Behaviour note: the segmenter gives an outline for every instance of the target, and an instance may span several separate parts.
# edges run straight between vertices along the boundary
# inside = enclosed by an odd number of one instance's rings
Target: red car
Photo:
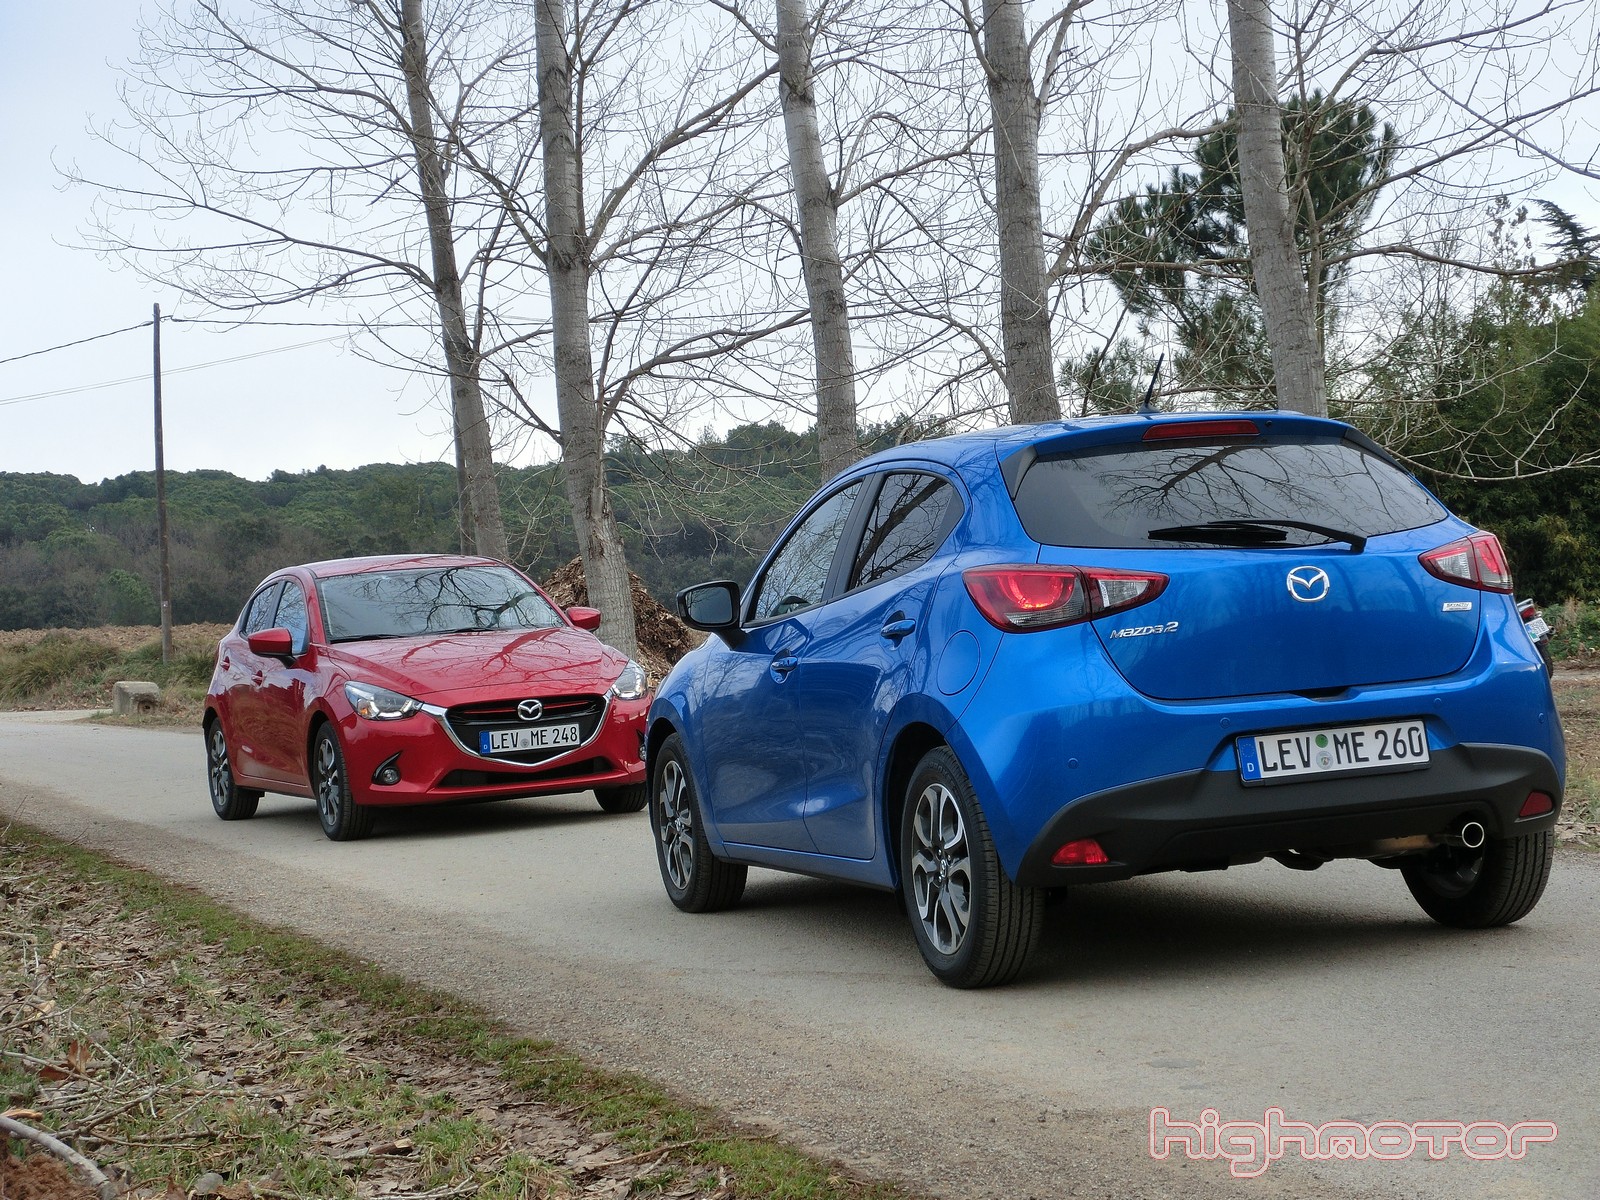
[[[254,591],[232,631],[221,640],[203,715],[209,786],[214,809],[224,821],[249,818],[265,791],[315,799],[324,832],[333,840],[357,839],[369,833],[378,807],[516,798],[591,789],[607,812],[638,811],[646,801],[642,747],[650,694],[645,670],[594,636],[601,615],[590,607],[562,610],[522,574],[504,563],[478,557],[419,555],[352,558],[290,567],[272,574]]]

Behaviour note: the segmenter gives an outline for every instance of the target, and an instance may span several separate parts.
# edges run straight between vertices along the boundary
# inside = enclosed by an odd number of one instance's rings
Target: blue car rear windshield
[[[504,567],[464,566],[443,568],[372,571],[321,579],[318,586],[326,635],[331,642],[510,629],[540,629],[563,625],[560,615],[520,576]]]
[[[1022,477],[1013,500],[1029,537],[1043,544],[1105,548],[1148,548],[1215,547],[1221,540],[1196,530],[1192,539],[1172,535],[1178,530],[1220,522],[1302,522],[1368,537],[1434,524],[1448,514],[1411,476],[1382,457],[1348,440],[1280,441],[1244,439],[1235,441],[1122,443],[1034,461]],[[1331,540],[1322,533],[1282,526],[1260,540],[1263,545],[1309,545]],[[1152,538],[1153,531],[1165,531],[1168,536]]]

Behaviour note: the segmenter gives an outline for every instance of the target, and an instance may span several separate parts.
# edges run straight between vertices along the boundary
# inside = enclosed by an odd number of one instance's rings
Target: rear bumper
[[[1121,879],[1161,870],[1209,868],[1254,861],[1276,852],[1350,849],[1381,839],[1443,833],[1466,816],[1482,822],[1491,836],[1504,837],[1542,831],[1554,825],[1562,801],[1561,774],[1546,754],[1526,747],[1489,744],[1462,744],[1435,751],[1426,770],[1264,786],[1244,787],[1235,771],[1201,770],[1166,776],[1085,796],[1058,810],[1024,852],[1018,883],[1049,887]],[[1113,862],[1100,866],[1055,867],[1050,860],[1061,844],[1081,838],[1095,838]],[[1556,803],[1550,814],[1520,820],[1517,814],[1531,791],[1546,792]]]

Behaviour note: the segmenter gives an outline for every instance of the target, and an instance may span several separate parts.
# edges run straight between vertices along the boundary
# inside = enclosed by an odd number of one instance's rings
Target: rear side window
[[[1151,539],[1151,531],[1229,521],[1295,521],[1330,527],[1367,537],[1430,525],[1448,514],[1410,475],[1351,441],[1252,441],[1120,444],[1033,462],[1016,489],[1015,505],[1027,534],[1036,541],[1054,545],[1113,548],[1216,547],[1216,540]],[[1285,527],[1275,545],[1320,544],[1330,539],[1319,533]]]
[[[928,474],[900,472],[888,474],[869,515],[847,586],[848,590],[868,585],[911,571],[931,559],[961,513],[961,503],[952,485],[940,477]]]

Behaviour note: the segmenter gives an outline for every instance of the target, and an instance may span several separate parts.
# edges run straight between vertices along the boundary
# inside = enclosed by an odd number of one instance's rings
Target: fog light
[[[1060,866],[1095,865],[1104,865],[1111,860],[1097,841],[1091,838],[1073,840],[1061,846],[1052,857],[1052,864]]]
[[[379,765],[372,778],[375,784],[383,786],[392,786],[399,783],[401,779],[401,774],[397,765],[399,754],[397,753]]]
[[[1544,792],[1530,792],[1519,812],[1519,819],[1541,816],[1553,811],[1555,805],[1552,797]]]

